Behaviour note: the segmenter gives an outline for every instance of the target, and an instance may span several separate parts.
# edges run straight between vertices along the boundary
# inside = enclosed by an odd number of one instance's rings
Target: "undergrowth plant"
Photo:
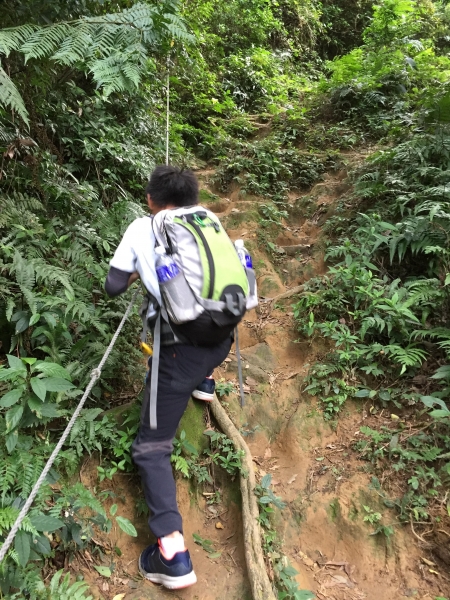
[[[165,60],[174,41],[190,42],[191,38],[176,2],[99,4],[95,2],[26,2],[5,6],[0,33],[0,311],[0,378],[1,483],[0,496],[1,526],[0,541],[4,540],[71,416],[93,368],[97,366],[126,307],[127,297],[107,301],[103,287],[110,259],[128,223],[145,214],[142,204],[143,187],[155,163],[163,161],[164,118],[159,112],[163,105],[158,60]],[[105,514],[103,494],[68,484],[86,453],[98,453],[104,478],[111,478],[116,470],[129,470],[132,425],[123,431],[103,412],[113,406],[118,387],[131,387],[141,378],[134,367],[140,356],[134,340],[139,321],[135,312],[127,324],[68,439],[2,565],[1,588],[4,597],[53,598],[84,597],[85,584],[71,584],[66,576],[56,575],[46,593],[39,571],[45,563],[52,570],[56,553],[69,561],[87,547],[99,531],[109,532],[113,518],[129,535],[136,535],[133,527],[124,517]],[[173,158],[184,152],[179,143],[173,145]],[[148,139],[160,140],[150,145]]]
[[[438,508],[448,486],[448,399],[450,366],[449,281],[448,242],[450,231],[450,198],[445,183],[449,167],[449,132],[446,123],[432,122],[424,130],[388,150],[375,153],[356,176],[353,204],[355,215],[349,226],[351,236],[343,230],[330,244],[326,255],[330,265],[327,275],[307,281],[303,296],[293,309],[302,336],[328,339],[328,352],[322,361],[311,366],[304,390],[322,400],[325,418],[334,419],[349,398],[361,399],[373,411],[380,407],[392,412],[392,426],[376,429],[368,425],[361,429],[362,439],[355,445],[362,458],[372,461],[375,471],[387,469],[392,478],[397,473],[402,482],[403,496],[395,501],[402,520],[413,518],[418,521],[440,518]],[[414,417],[413,428],[407,432],[402,413]]]
[[[174,448],[171,459],[175,469],[181,473],[184,477],[189,478],[193,477],[199,484],[207,483],[212,484],[213,480],[211,469],[213,464],[218,466],[225,470],[228,474],[234,477],[242,470],[242,461],[243,451],[235,449],[233,442],[224,434],[213,430],[207,430],[203,433],[209,438],[209,448],[205,449],[201,455],[197,450],[186,438],[186,433],[182,429],[179,439],[175,438],[173,444]]]
[[[279,496],[276,496],[271,488],[272,475],[266,474],[261,480],[260,484],[255,488],[259,509],[259,521],[262,527],[263,535],[263,548],[268,561],[274,574],[279,600],[313,600],[315,597],[313,593],[307,590],[300,589],[294,578],[298,573],[289,563],[286,556],[282,555],[281,545],[276,531],[273,522],[274,507],[280,510],[284,509],[286,505]]]

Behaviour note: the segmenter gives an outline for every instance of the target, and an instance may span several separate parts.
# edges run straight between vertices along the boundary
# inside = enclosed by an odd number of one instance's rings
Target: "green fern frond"
[[[17,50],[22,46],[25,41],[31,37],[37,28],[37,25],[26,24],[22,26],[14,28],[8,28],[0,30],[0,52],[8,56],[12,50]]]
[[[22,287],[30,290],[34,287],[35,281],[35,272],[33,267],[30,262],[24,259],[20,253],[16,250],[13,261],[12,270],[15,274],[17,283]]]
[[[401,365],[401,375],[405,372],[408,367],[420,366],[427,356],[427,352],[412,345],[405,348],[392,344],[385,347],[386,354],[391,354],[397,364]]]
[[[0,104],[17,112],[25,123],[29,126],[28,114],[23,100],[21,96],[13,82],[2,68],[0,66]]]
[[[66,289],[73,294],[73,288],[71,283],[69,280],[67,271],[64,269],[48,263],[41,259],[32,259],[29,263],[33,269],[37,283],[43,283],[47,286],[57,283],[59,283]]]
[[[77,582],[71,585],[70,582],[70,573],[65,574],[62,580],[63,570],[60,570],[53,576],[50,582],[49,589],[51,600],[94,600],[91,595],[86,598],[85,594],[89,589],[89,585],[83,581]]]
[[[38,312],[37,307],[37,298],[33,292],[33,291],[26,287],[22,285],[19,285],[20,289],[23,295],[26,300],[31,311],[33,315],[37,313]]]
[[[88,56],[92,53],[92,44],[93,40],[92,31],[92,27],[87,23],[81,23],[69,31],[59,49],[52,54],[52,59],[56,62],[65,66],[69,66],[79,61],[83,61]]]
[[[18,554],[16,550],[12,548],[8,551],[7,557],[8,556],[18,567],[20,564],[20,562]]]
[[[72,28],[66,23],[58,23],[36,29],[33,32],[20,47],[18,50],[25,55],[25,62],[32,58],[39,59],[53,54],[56,50],[70,35]]]
[[[69,66],[82,62],[88,69],[99,86],[103,86],[106,95],[116,91],[130,90],[138,86],[141,68],[147,57],[147,50],[143,44],[149,47],[153,46],[164,38],[177,38],[185,41],[192,39],[180,17],[170,12],[175,10],[175,6],[168,3],[159,6],[150,6],[144,3],[139,3],[121,12],[94,17],[86,17],[70,22],[62,22],[41,27],[26,25],[0,31],[0,53],[8,55],[13,49],[25,55],[25,62],[31,59],[49,58],[62,65]],[[4,71],[0,68],[0,104],[16,111],[28,125],[27,112],[23,101],[15,85]]]

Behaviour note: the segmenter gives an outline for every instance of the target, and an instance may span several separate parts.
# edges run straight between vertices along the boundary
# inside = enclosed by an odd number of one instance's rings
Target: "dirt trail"
[[[275,516],[276,528],[286,556],[299,573],[297,579],[301,588],[314,591],[318,600],[399,600],[412,597],[421,600],[449,595],[450,588],[446,579],[431,573],[423,559],[426,555],[408,528],[397,528],[389,542],[383,535],[370,535],[376,526],[364,521],[367,507],[382,514],[384,524],[395,523],[395,515],[370,486],[372,476],[351,448],[366,417],[363,406],[347,404],[335,431],[323,419],[319,405],[301,389],[309,364],[325,351],[321,346],[298,342],[292,312],[288,301],[272,310],[263,302],[259,311],[249,314],[240,327],[247,405],[241,410],[236,393],[227,399],[230,415],[244,433],[253,455],[258,476],[271,473],[274,492],[288,505]],[[144,518],[137,520],[139,538],[133,539],[113,530],[114,543],[123,551],[116,564],[116,576],[107,582],[91,571],[87,575],[95,598],[113,599],[116,594],[126,594],[120,600],[175,598],[185,600],[251,600],[246,575],[242,542],[238,487],[224,482],[224,497],[217,514],[206,505],[205,497],[180,478],[178,492],[185,525],[185,536],[192,555],[198,579],[197,586],[178,592],[168,592],[140,579],[136,568],[139,552],[152,541]],[[279,248],[303,246],[274,265],[256,243],[258,224],[255,198],[241,199],[237,189],[228,195],[213,193],[209,180],[213,172],[200,172],[204,195],[222,220],[232,239],[242,238],[248,241],[257,271],[260,295],[270,297],[326,271],[320,246],[321,225],[333,214],[335,204],[348,189],[344,172],[328,176],[303,197],[291,198],[293,220],[285,226],[275,242]],[[121,500],[119,512],[136,522],[133,503],[140,493],[136,479],[123,475],[113,481],[114,491]],[[236,357],[233,352],[216,373],[216,380],[223,378],[237,383]],[[211,555],[192,542],[194,533],[212,541],[216,553]]]

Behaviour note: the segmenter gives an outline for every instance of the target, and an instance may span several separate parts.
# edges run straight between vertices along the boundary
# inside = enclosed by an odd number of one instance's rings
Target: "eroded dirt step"
[[[242,411],[236,398],[229,400],[229,410],[235,422],[249,434],[247,438],[260,478],[269,472],[272,476],[273,489],[288,505],[283,511],[277,511],[276,526],[284,551],[299,573],[297,577],[300,587],[313,590],[319,600],[401,600],[412,597],[423,600],[449,596],[450,587],[446,579],[428,574],[423,561],[424,550],[419,548],[410,530],[404,527],[396,527],[394,536],[389,540],[382,535],[371,535],[376,527],[365,521],[365,505],[382,514],[384,523],[396,522],[396,514],[387,508],[372,486],[372,475],[367,470],[367,463],[358,459],[352,448],[356,433],[364,422],[361,404],[348,402],[335,431],[323,419],[321,408],[312,397],[302,392],[304,379],[309,365],[327,352],[324,341],[296,344],[297,335],[288,300],[283,311],[276,310],[266,313],[261,306],[258,314],[248,315],[240,327],[247,405]],[[313,187],[308,196],[311,204],[310,211],[283,229],[276,241],[278,245],[287,247],[302,243],[320,242],[322,223],[333,215],[336,204],[349,187],[340,174]],[[264,261],[262,284],[265,277],[273,280],[268,296],[284,290],[286,281],[300,283],[309,277],[280,278],[278,264],[276,269],[258,247],[255,259]],[[237,381],[235,356],[231,355],[219,372],[226,379]],[[314,275],[326,272],[326,267],[320,255],[309,259],[310,272]],[[242,223],[239,228],[233,228],[230,233],[237,237],[248,224]],[[304,197],[298,197],[295,201],[304,204]]]
[[[351,600],[400,600],[410,597],[429,599],[449,594],[444,580],[429,581],[424,576],[423,550],[418,548],[409,528],[396,528],[394,536],[389,540],[382,535],[370,535],[376,527],[364,521],[366,505],[383,514],[384,522],[395,522],[396,515],[385,506],[379,495],[371,486],[372,475],[365,470],[366,465],[351,449],[355,433],[365,421],[358,404],[349,403],[340,420],[336,432],[324,421],[319,408],[311,398],[301,392],[305,359],[312,360],[322,349],[313,346],[305,348],[293,343],[286,321],[282,327],[285,335],[280,335],[280,323],[267,327],[265,341],[246,346],[253,341],[248,337],[243,346],[244,370],[248,390],[246,407],[241,411],[236,398],[230,400],[229,408],[235,422],[251,435],[247,437],[259,478],[270,472],[274,491],[288,504],[283,511],[276,511],[275,524],[283,549],[292,564],[299,572],[297,579],[301,587],[315,591],[318,599]],[[236,358],[232,354],[220,370],[221,375],[236,382]],[[286,315],[275,312],[274,318],[286,319]]]
[[[146,546],[156,541],[149,531],[146,517],[136,517],[136,500],[143,495],[137,475],[118,474],[109,485],[115,495],[113,502],[118,504],[118,514],[129,518],[137,528],[138,538],[131,538],[115,526],[109,536],[104,536],[105,548],[104,565],[112,567],[113,575],[105,580],[93,567],[96,562],[90,563],[88,559],[80,565],[85,579],[90,585],[90,592],[95,599],[112,600],[116,595],[125,594],[120,600],[159,600],[170,598],[189,600],[252,600],[247,580],[242,537],[243,531],[237,482],[229,487],[222,486],[223,500],[221,504],[210,507],[206,502],[206,497],[189,482],[181,478],[177,479],[177,499],[183,519],[185,542],[190,551],[198,584],[184,590],[170,591],[143,579],[138,570],[138,557]],[[83,478],[84,484],[94,488],[97,481],[96,467],[98,463],[93,459],[85,466]],[[208,547],[214,549],[214,553],[208,552],[195,542],[193,534],[212,542]],[[191,401],[189,411],[192,417],[199,416]],[[114,546],[120,548],[121,556],[117,557],[113,551]],[[206,425],[200,420],[199,428],[202,432]],[[185,421],[181,426],[188,429],[190,424]],[[84,568],[87,563],[93,566],[89,570]]]

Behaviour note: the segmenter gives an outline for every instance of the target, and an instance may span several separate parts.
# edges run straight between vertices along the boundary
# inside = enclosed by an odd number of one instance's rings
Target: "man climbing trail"
[[[213,370],[224,361],[230,351],[233,327],[239,322],[246,309],[251,285],[231,242],[215,216],[198,205],[198,182],[193,172],[170,166],[159,166],[153,172],[146,189],[147,202],[152,215],[137,219],[128,227],[111,261],[105,289],[109,296],[121,295],[139,276],[148,294],[149,303],[144,306],[144,320],[153,332],[154,356],[149,360],[150,372],[146,382],[139,432],[132,446],[132,457],[141,475],[146,501],[150,510],[149,526],[159,542],[144,549],[139,560],[140,571],[149,580],[171,589],[187,587],[197,582],[188,550],[184,543],[182,520],[176,501],[176,487],[170,461],[175,433],[191,395],[208,402],[214,398]],[[162,274],[171,275],[170,264],[175,275],[182,270],[190,286],[187,293],[175,295],[177,301],[185,305],[197,278],[203,270],[201,288],[210,290],[204,301],[200,292],[195,296],[196,312],[192,320],[180,324],[176,319],[177,305],[170,306],[173,279],[162,282]],[[165,236],[158,234],[158,221],[172,219],[172,235],[178,222],[178,237],[170,241],[168,232]],[[161,275],[157,267],[161,255],[165,256],[167,266]],[[219,260],[228,253],[226,266]],[[208,257],[207,263],[200,262],[205,253]],[[156,377],[152,377],[152,367],[155,363]],[[176,243],[179,254],[171,249]],[[167,243],[167,256],[163,250]],[[183,254],[183,242],[187,249]]]

